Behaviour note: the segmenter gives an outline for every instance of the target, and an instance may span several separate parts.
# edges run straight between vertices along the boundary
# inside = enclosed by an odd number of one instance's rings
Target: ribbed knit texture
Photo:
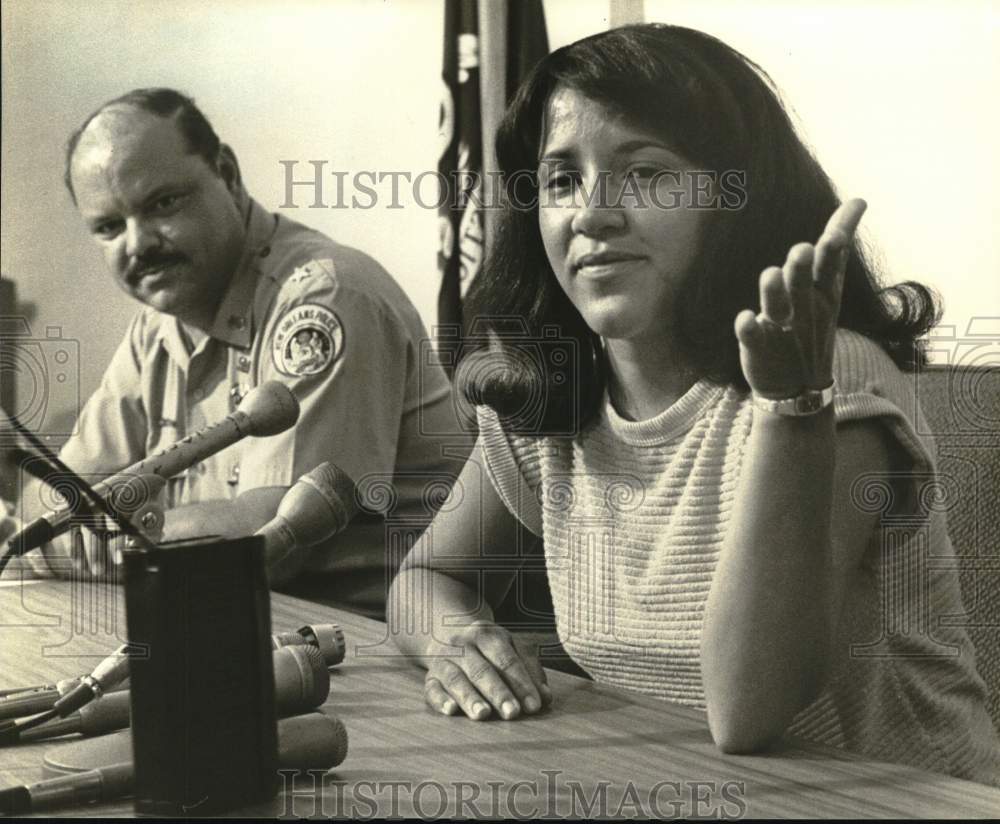
[[[735,502],[754,411],[747,393],[700,381],[672,406],[652,419],[634,423],[619,417],[606,397],[600,417],[576,438],[507,436],[491,408],[479,407],[480,436],[493,484],[512,513],[543,539],[559,635],[568,653],[597,680],[701,709],[706,707],[698,657],[706,601]],[[913,461],[908,470],[891,478],[862,478],[854,487],[856,507],[882,513],[882,522],[848,591],[827,685],[819,699],[797,716],[789,731],[820,742],[841,746],[880,760],[900,762],[1000,785],[1000,746],[984,706],[985,686],[975,671],[974,653],[961,624],[962,604],[943,512],[948,506],[933,478],[934,448],[916,402],[912,384],[877,345],[858,334],[841,330],[836,338],[836,421],[876,419]]]

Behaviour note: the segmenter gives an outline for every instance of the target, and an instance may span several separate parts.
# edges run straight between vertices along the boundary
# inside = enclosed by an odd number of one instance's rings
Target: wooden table
[[[555,701],[548,713],[511,722],[477,722],[434,714],[422,703],[422,672],[399,657],[383,623],[275,593],[271,602],[274,631],[293,630],[306,623],[339,622],[347,638],[347,660],[332,670],[331,694],[324,708],[342,718],[351,738],[348,757],[340,767],[322,777],[304,774],[272,803],[239,811],[245,816],[464,817],[812,817],[845,818],[916,817],[1000,817],[1000,790],[905,767],[862,760],[831,749],[789,740],[773,755],[725,756],[712,744],[703,714],[557,672],[549,672]],[[0,584],[0,687],[31,686],[82,673],[125,638],[124,611],[119,587],[46,581]],[[0,787],[40,780],[42,755],[57,743],[39,743],[0,750]],[[130,800],[65,811],[78,816],[132,816]]]

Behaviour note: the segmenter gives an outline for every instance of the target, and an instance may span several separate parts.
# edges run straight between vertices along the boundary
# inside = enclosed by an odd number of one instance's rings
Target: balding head
[[[74,157],[82,139],[89,133],[96,120],[106,121],[95,125],[105,128],[127,126],[129,113],[140,113],[172,120],[184,140],[188,152],[200,156],[213,170],[218,171],[218,158],[221,145],[220,140],[210,123],[196,105],[193,99],[175,90],[167,88],[145,88],[131,91],[104,104],[87,118],[68,140],[65,161],[64,181],[72,198],[77,201],[71,174]],[[104,136],[111,134],[105,131]]]

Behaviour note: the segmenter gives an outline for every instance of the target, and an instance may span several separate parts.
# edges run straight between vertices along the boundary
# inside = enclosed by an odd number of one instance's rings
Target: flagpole
[[[644,0],[609,0],[609,28],[616,28],[620,26],[644,22]]]
[[[483,196],[484,201],[485,253],[487,257],[492,247],[499,210],[490,206],[498,202],[497,165],[494,136],[506,106],[507,36],[508,0],[490,0],[480,3],[478,8],[481,52],[480,77],[480,102],[482,122],[482,159],[484,179]]]
[[[469,288],[485,262],[485,245],[491,243],[500,209],[489,207],[499,205],[502,193],[493,139],[507,103],[525,77],[549,50],[542,0],[445,0],[444,53],[442,76],[446,88],[440,112],[441,154],[438,169],[447,195],[439,210],[439,242],[438,267],[441,274],[438,303],[437,347],[446,370],[451,371],[458,361],[447,354],[460,355],[463,332],[474,319],[464,317],[463,303]]]

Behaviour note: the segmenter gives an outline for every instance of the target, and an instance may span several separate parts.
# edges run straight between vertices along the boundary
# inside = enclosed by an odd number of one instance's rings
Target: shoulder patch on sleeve
[[[275,367],[283,374],[292,377],[309,376],[319,374],[328,368],[342,355],[344,347],[344,329],[335,312],[319,304],[304,304],[288,310],[278,321],[272,341],[272,356]]]
[[[316,259],[307,264],[307,268],[309,268],[311,273],[316,274],[322,273],[329,277],[334,278],[336,274],[336,270],[333,259],[329,258],[324,258],[320,259]]]
[[[324,259],[313,259],[300,266],[296,267],[288,278],[288,282],[292,284],[306,282],[313,280],[320,276],[335,277],[335,267],[332,259],[326,258]]]

